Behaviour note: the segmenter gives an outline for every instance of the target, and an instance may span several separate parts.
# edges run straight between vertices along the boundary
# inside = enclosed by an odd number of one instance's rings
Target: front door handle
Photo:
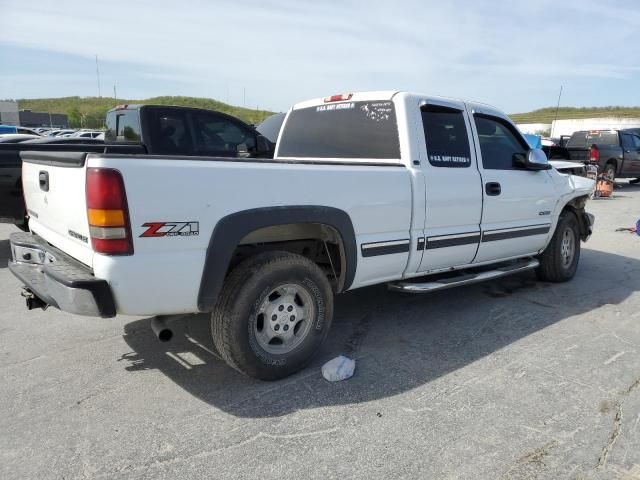
[[[487,182],[485,186],[485,191],[487,195],[492,196],[496,196],[501,194],[501,187],[500,183],[496,182]]]
[[[40,171],[39,174],[39,183],[40,189],[46,192],[50,191],[49,190],[49,175],[47,171]]]

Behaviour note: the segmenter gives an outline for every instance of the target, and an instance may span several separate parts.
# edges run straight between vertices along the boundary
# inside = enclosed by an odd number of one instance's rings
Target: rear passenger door
[[[479,155],[483,189],[482,236],[475,262],[483,262],[533,254],[542,249],[545,245],[550,232],[556,197],[554,187],[548,171],[530,171],[513,168],[513,154],[526,154],[529,148],[523,137],[509,121],[500,117],[473,112],[476,149]]]
[[[422,134],[418,136],[424,139],[423,157],[421,163],[424,172],[426,187],[426,213],[424,237],[419,240],[418,248],[423,250],[420,272],[467,264],[472,262],[477,250],[480,237],[480,223],[482,207],[481,179],[476,162],[476,155],[470,144],[472,136],[470,125],[462,102],[436,101],[429,100],[421,106]]]

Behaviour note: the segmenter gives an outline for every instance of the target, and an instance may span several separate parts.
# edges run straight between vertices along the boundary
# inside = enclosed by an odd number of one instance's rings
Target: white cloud
[[[148,81],[180,82],[197,92],[217,92],[219,97],[224,88],[246,86],[253,101],[281,110],[296,100],[347,90],[380,89],[406,89],[486,99],[506,108],[520,108],[501,104],[505,89],[530,96],[556,89],[560,83],[580,79],[623,82],[636,78],[639,66],[636,32],[640,19],[640,6],[635,2],[611,1],[606,4],[591,0],[525,0],[383,1],[306,1],[302,0],[258,1],[130,1],[112,0],[95,8],[80,0],[48,1],[0,0],[0,27],[4,42],[23,47],[42,49],[92,58],[97,53],[102,61],[126,64],[117,75],[126,76],[126,65],[152,68]],[[624,55],[618,46],[625,45]]]

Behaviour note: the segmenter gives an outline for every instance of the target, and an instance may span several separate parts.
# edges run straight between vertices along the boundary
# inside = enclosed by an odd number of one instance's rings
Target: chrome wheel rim
[[[615,170],[613,167],[609,166],[606,167],[605,174],[606,178],[611,179],[612,181],[615,176]]]
[[[562,265],[565,269],[569,267],[573,260],[575,253],[575,235],[573,229],[567,228],[564,232],[562,236],[561,245],[561,249],[560,253],[561,255]]]
[[[261,348],[272,354],[286,354],[298,347],[304,340],[310,331],[315,315],[315,309],[312,296],[303,286],[294,284],[284,284],[277,287],[265,296],[257,311],[253,327],[256,340]]]

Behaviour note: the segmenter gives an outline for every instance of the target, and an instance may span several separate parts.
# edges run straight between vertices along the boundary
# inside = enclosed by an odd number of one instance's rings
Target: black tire
[[[605,177],[612,181],[614,181],[616,176],[616,167],[615,163],[610,162],[605,165],[603,172],[603,173]]]
[[[331,326],[333,311],[333,293],[327,277],[317,265],[303,256],[286,252],[274,251],[256,255],[240,263],[231,273],[226,280],[216,305],[211,315],[211,328],[214,344],[224,359],[231,367],[248,376],[263,380],[275,380],[288,376],[305,367],[319,349],[326,337]],[[295,302],[300,301],[303,305],[293,305],[294,312],[301,312],[299,316],[304,316],[303,307],[308,313],[309,319],[297,319],[291,325],[283,324],[280,334],[284,335],[285,328],[292,330],[286,334],[296,338],[288,344],[282,340],[283,348],[293,347],[291,351],[281,353],[266,350],[267,347],[277,351],[278,345],[265,344],[262,334],[265,328],[272,334],[276,324],[269,323],[273,316],[266,318],[263,309],[265,302],[276,316],[280,315],[275,304],[278,300],[275,290],[284,286],[298,288],[300,295],[295,295]],[[296,330],[302,332],[300,338],[296,337]],[[279,317],[277,322],[287,322]]]
[[[629,180],[629,183],[632,184],[636,184],[640,183],[640,178],[637,178]]]
[[[551,282],[565,282],[573,278],[577,269],[580,255],[580,236],[578,220],[575,214],[569,211],[564,211],[560,217],[556,229],[550,242],[544,251],[539,257],[540,265],[536,271],[538,279]],[[573,254],[570,261],[563,254],[563,240],[566,240],[565,235],[572,235],[573,239]],[[569,234],[565,233],[569,230]]]

